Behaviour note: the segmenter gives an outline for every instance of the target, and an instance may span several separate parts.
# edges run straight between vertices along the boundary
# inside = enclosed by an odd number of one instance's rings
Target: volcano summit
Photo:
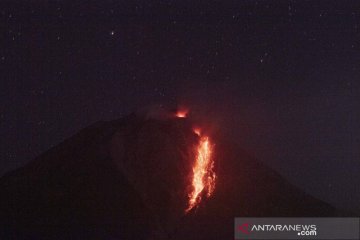
[[[134,114],[119,120],[107,122],[99,122],[82,130],[72,137],[46,152],[23,167],[7,174],[0,179],[0,192],[1,196],[0,213],[1,239],[233,239],[233,231],[234,217],[278,217],[335,216],[336,212],[333,207],[308,195],[290,184],[275,172],[250,156],[220,135],[210,138],[194,131],[191,121],[186,118],[149,119]],[[196,182],[200,182],[200,188],[196,188]]]

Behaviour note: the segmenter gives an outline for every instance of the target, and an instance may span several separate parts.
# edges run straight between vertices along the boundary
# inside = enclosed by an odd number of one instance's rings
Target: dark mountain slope
[[[337,213],[332,207],[304,193],[290,184],[275,172],[250,157],[220,136],[214,137],[217,180],[215,193],[208,199],[204,199],[199,207],[184,216],[188,195],[191,189],[191,172],[198,136],[193,133],[191,123],[185,119],[148,119],[132,115],[120,120],[109,122],[100,122],[85,129],[37,158],[24,167],[7,174],[0,179],[0,211],[1,239],[229,239],[233,238],[233,219],[237,216],[333,216]]]

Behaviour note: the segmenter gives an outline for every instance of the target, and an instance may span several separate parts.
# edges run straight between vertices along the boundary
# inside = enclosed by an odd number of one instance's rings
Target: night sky
[[[0,1],[0,16],[0,137],[0,175],[23,165],[38,155],[96,121],[116,119],[143,108],[169,108],[180,105],[189,106],[196,115],[212,120],[223,133],[257,158],[278,171],[291,182],[317,197],[341,208],[358,209],[360,199],[360,1],[340,1],[247,1],[195,3],[191,1],[96,1],[87,4],[47,1]]]

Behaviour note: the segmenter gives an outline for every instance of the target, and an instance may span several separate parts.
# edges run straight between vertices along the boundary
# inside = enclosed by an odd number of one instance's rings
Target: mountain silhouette
[[[191,120],[181,118],[170,118],[154,119],[133,114],[118,120],[106,122],[99,122],[85,129],[46,152],[23,167],[6,174],[0,179],[0,239],[233,239],[234,217],[313,217],[336,216],[337,212],[333,207],[307,194],[289,183],[277,173],[241,150],[236,144],[221,136],[213,136],[216,179],[216,187],[212,196],[208,198],[204,197],[198,207],[185,214],[191,185],[192,166],[195,153],[194,149],[200,138],[193,132]]]

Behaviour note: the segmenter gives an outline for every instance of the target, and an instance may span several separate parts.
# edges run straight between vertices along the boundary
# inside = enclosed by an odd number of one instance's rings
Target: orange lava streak
[[[200,136],[199,144],[197,147],[197,151],[196,160],[193,169],[193,174],[192,185],[193,189],[189,196],[189,205],[185,212],[187,212],[199,204],[201,200],[201,193],[206,190],[206,196],[210,197],[214,190],[215,186],[215,180],[216,176],[213,169],[214,167],[214,162],[212,159],[212,146],[208,137],[204,136]]]
[[[201,136],[201,130],[198,128],[194,128],[193,130],[196,135]]]

